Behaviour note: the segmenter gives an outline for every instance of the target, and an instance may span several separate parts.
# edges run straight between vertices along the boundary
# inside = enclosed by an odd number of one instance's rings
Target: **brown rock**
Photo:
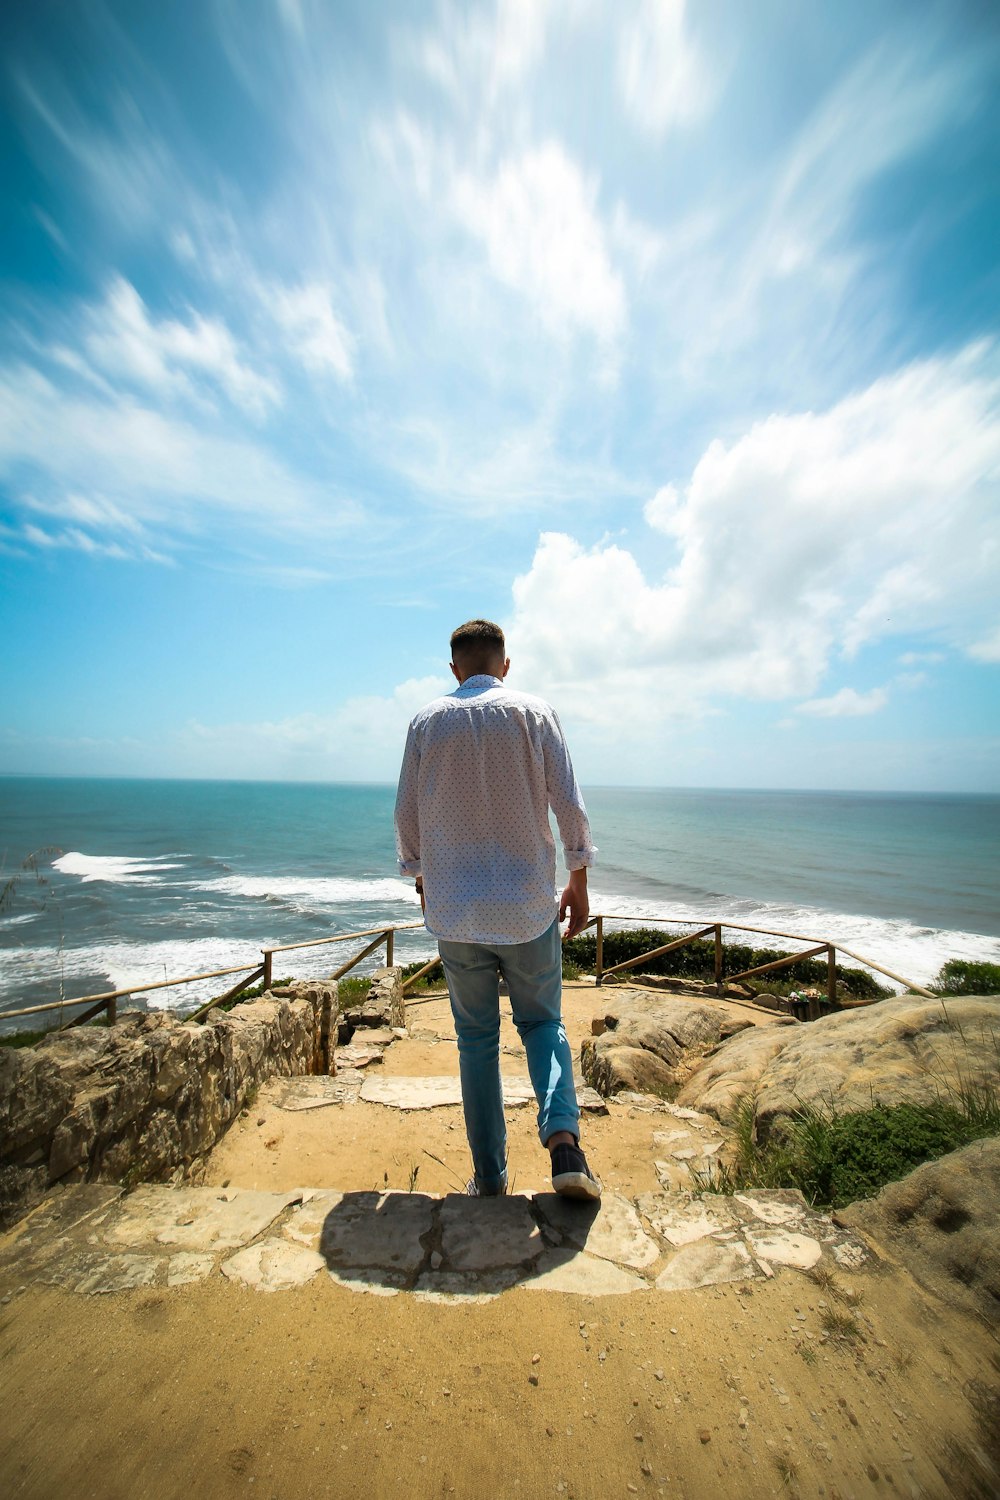
[[[812,1023],[759,1027],[724,1043],[696,1071],[678,1096],[678,1102],[728,1121],[740,1096],[754,1088],[757,1094],[757,1130],[761,1140],[805,1105],[842,1112],[870,1108],[874,1101],[890,1107],[903,1102],[930,1103],[939,1097],[944,1089],[995,1082],[1000,1031],[1000,997],[960,997],[944,1001],[904,995],[859,1009],[830,1014]]]
[[[1000,1301],[1000,1139],[990,1137],[920,1167],[901,1180],[887,1185],[875,1199],[858,1201],[835,1215],[836,1223],[868,1234],[875,1242],[885,1244],[917,1279],[950,1304],[956,1304],[986,1318],[995,1327]]]
[[[592,1022],[593,1037],[584,1040],[581,1053],[583,1076],[590,1084],[605,1096],[624,1090],[657,1093],[673,1092],[720,1040],[748,1027],[750,1022],[734,1019],[722,1006],[623,989],[610,998],[605,1013]]]

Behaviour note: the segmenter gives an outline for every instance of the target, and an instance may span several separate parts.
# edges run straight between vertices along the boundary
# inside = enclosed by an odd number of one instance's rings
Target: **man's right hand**
[[[422,914],[425,914],[426,908],[422,876],[417,876],[415,882],[415,889],[420,898]]]
[[[586,926],[589,919],[589,899],[586,868],[571,871],[560,901],[559,918],[561,923],[569,913],[569,924],[563,938],[567,940],[579,934]]]

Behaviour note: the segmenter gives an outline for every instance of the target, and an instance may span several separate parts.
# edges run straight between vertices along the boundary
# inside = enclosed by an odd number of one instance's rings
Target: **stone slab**
[[[700,1198],[693,1198],[676,1193],[645,1194],[636,1200],[639,1212],[655,1233],[670,1245],[679,1248],[718,1233],[731,1230],[737,1221],[730,1200],[720,1195],[706,1195]]]
[[[411,1110],[460,1105],[462,1101],[460,1079],[453,1075],[440,1076],[388,1077],[365,1077],[360,1095],[361,1101],[406,1110]],[[504,1106],[511,1108],[535,1104],[535,1096],[529,1078],[504,1077],[502,1081]],[[578,1102],[582,1111],[607,1114],[607,1104],[597,1092],[582,1084],[577,1085]]]
[[[753,1253],[769,1262],[807,1270],[818,1262],[822,1254],[822,1246],[817,1239],[798,1233],[774,1228],[765,1232],[746,1231],[746,1240]]]
[[[286,1111],[299,1111],[338,1105],[356,1103],[360,1089],[361,1078],[345,1077],[338,1071],[337,1076],[309,1076],[301,1078],[282,1080],[262,1091],[261,1098]]]
[[[221,1270],[225,1276],[261,1292],[272,1292],[291,1289],[305,1284],[327,1265],[322,1255],[302,1245],[289,1244],[287,1240],[270,1238],[241,1250],[234,1256],[223,1262]]]
[[[678,1250],[668,1265],[656,1280],[657,1289],[666,1291],[695,1289],[754,1277],[757,1273],[747,1249],[742,1243],[721,1244],[711,1239],[701,1239]]]
[[[472,1198],[450,1194],[442,1202],[440,1211],[441,1249],[447,1269],[454,1271],[485,1272],[503,1268],[527,1267],[537,1260],[545,1247],[539,1228],[532,1215],[530,1201],[521,1195],[492,1198]]]
[[[425,1254],[421,1239],[429,1234],[436,1200],[424,1194],[357,1192],[347,1192],[326,1214],[323,1221],[319,1249],[330,1269],[338,1271],[393,1272],[410,1278],[420,1269]]]
[[[562,1240],[603,1259],[638,1269],[650,1266],[660,1258],[661,1252],[658,1244],[644,1232],[637,1210],[630,1201],[614,1193],[605,1192],[599,1205],[590,1205],[565,1199],[555,1194],[539,1194],[534,1197],[535,1209],[540,1218],[557,1231]]]
[[[300,1200],[300,1191],[280,1193],[230,1189],[221,1191],[209,1188],[173,1188],[145,1184],[118,1202],[103,1236],[109,1248],[168,1246],[197,1252],[237,1250],[259,1236],[282,1214],[287,1206]]]
[[[519,1284],[527,1291],[563,1292],[589,1296],[617,1295],[650,1290],[650,1284],[634,1273],[584,1251],[573,1251],[565,1249],[548,1249],[538,1260],[532,1273]]]
[[[811,1211],[802,1193],[793,1189],[778,1189],[772,1190],[752,1189],[734,1195],[734,1206],[749,1211],[741,1216],[751,1222],[756,1220],[772,1226],[786,1226],[800,1223],[810,1216]]]
[[[414,1295],[420,1300],[435,1304],[485,1303],[493,1300],[520,1281],[523,1273],[519,1269],[509,1268],[484,1272],[438,1271],[430,1270],[421,1274],[413,1288]]]

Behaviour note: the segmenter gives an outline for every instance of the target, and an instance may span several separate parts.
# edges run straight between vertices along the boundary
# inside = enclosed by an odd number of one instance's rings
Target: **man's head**
[[[499,626],[489,620],[475,619],[460,626],[451,634],[450,643],[452,656],[451,669],[460,684],[473,675],[485,674],[504,678],[509,670],[509,660],[505,656],[505,642],[503,632]]]

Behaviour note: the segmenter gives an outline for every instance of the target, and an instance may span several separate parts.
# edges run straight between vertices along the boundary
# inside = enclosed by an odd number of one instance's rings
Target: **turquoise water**
[[[249,962],[261,948],[419,918],[413,887],[395,876],[391,786],[0,778],[0,842],[9,875],[30,852],[50,845],[66,852],[44,870],[46,885],[25,877],[0,925],[0,1009]],[[1000,797],[593,788],[585,791],[600,854],[591,879],[593,908],[633,916],[705,917],[836,939],[919,982],[931,978],[948,956],[1000,959]],[[334,950],[325,947],[294,955],[294,973],[328,972]],[[149,1004],[170,1005],[219,992],[216,984],[150,996]],[[433,951],[425,932],[400,935],[397,951],[405,959]]]

